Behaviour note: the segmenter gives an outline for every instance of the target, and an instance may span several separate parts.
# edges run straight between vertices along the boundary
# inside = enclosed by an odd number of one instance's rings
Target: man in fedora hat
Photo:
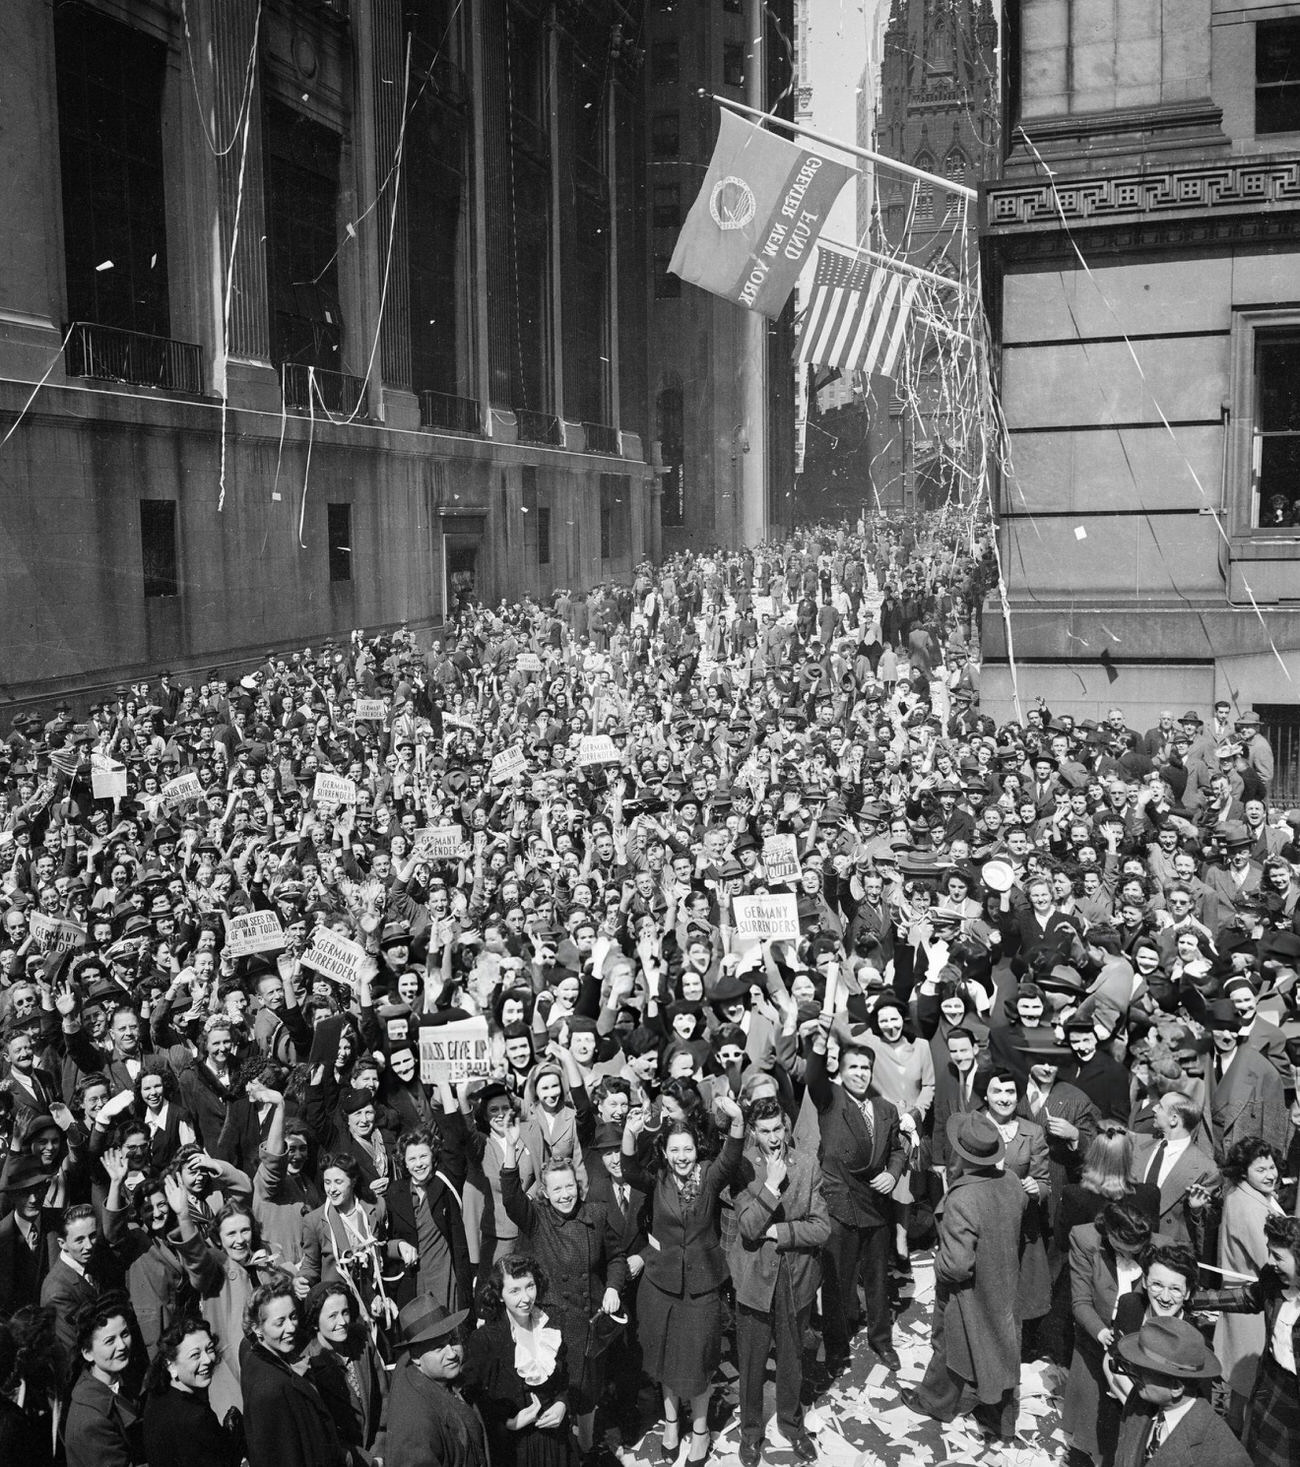
[[[1006,1150],[997,1125],[988,1115],[979,1112],[955,1115],[949,1123],[950,1182],[941,1219],[935,1262],[936,1285],[930,1361],[919,1388],[901,1393],[908,1409],[944,1422],[970,1411],[985,1431],[1005,1442],[1014,1436],[1020,1375],[1021,1323],[1016,1306],[1019,1285],[1021,1220],[1028,1200],[1019,1179],[1001,1170]]]
[[[1136,1332],[1123,1337],[1117,1344],[1118,1356],[1135,1387],[1127,1399],[1121,1422],[1114,1467],[1200,1467],[1211,1462],[1216,1467],[1249,1467],[1252,1458],[1200,1391],[1221,1373],[1221,1366],[1193,1325],[1179,1318],[1151,1319]]]
[[[43,1206],[51,1178],[34,1155],[24,1152],[11,1153],[0,1179],[0,1194],[8,1211],[0,1221],[0,1315],[7,1316],[20,1308],[38,1303],[44,1281],[58,1254],[57,1222],[59,1210]]]
[[[1279,1151],[1287,1146],[1290,1127],[1282,1080],[1268,1059],[1261,1052],[1241,1044],[1242,1017],[1230,999],[1216,999],[1207,1004],[1201,1020],[1213,1039],[1213,1051],[1209,1058],[1207,1080],[1208,1110],[1216,1160],[1221,1164],[1237,1140],[1258,1135]]]
[[[489,1457],[485,1430],[477,1411],[464,1400],[457,1385],[464,1361],[462,1329],[468,1310],[449,1311],[427,1294],[408,1303],[398,1314],[397,1329],[400,1354],[390,1388],[382,1453],[386,1467],[488,1467]]]

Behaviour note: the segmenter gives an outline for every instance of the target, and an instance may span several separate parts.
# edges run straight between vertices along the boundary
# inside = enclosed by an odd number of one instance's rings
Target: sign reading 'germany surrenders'
[[[770,940],[797,940],[800,935],[797,898],[792,895],[779,895],[735,897],[732,904],[736,936]]]

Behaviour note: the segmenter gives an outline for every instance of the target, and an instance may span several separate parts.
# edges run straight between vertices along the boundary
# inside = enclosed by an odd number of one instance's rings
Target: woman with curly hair
[[[81,1363],[80,1372],[74,1384],[63,1429],[67,1467],[138,1467],[146,1461],[138,1402],[131,1393],[128,1375],[132,1360],[134,1337],[129,1300],[123,1293],[103,1294],[78,1315],[76,1323],[77,1348]]]
[[[524,1254],[512,1253],[496,1261],[479,1295],[479,1312],[485,1323],[468,1340],[463,1377],[466,1398],[478,1408],[486,1429],[493,1467],[568,1467],[573,1455],[568,1420],[569,1362],[560,1323],[539,1305],[547,1292],[547,1279],[538,1261]]]
[[[1276,1194],[1281,1173],[1279,1153],[1260,1137],[1246,1137],[1234,1144],[1221,1170],[1226,1187],[1219,1231],[1218,1265],[1230,1280],[1234,1276],[1256,1277],[1268,1260],[1268,1243],[1264,1229],[1269,1218],[1284,1215]],[[1245,1411],[1266,1343],[1262,1315],[1228,1314],[1219,1319],[1213,1347],[1222,1364],[1224,1379],[1232,1392],[1227,1417],[1230,1426],[1240,1434]]]
[[[307,1374],[328,1408],[339,1434],[355,1464],[370,1464],[387,1394],[388,1377],[378,1351],[357,1313],[356,1300],[351,1290],[343,1282],[319,1283],[306,1298],[303,1313],[308,1338],[305,1353]]]
[[[630,1112],[623,1132],[623,1180],[649,1195],[653,1218],[648,1230],[659,1245],[648,1250],[638,1297],[638,1332],[646,1372],[662,1386],[665,1420],[663,1443],[665,1453],[676,1453],[680,1438],[678,1400],[689,1400],[693,1438],[687,1462],[704,1462],[711,1446],[706,1417],[710,1390],[721,1356],[722,1314],[721,1287],[730,1276],[719,1235],[717,1216],[721,1190],[734,1176],[741,1162],[745,1119],[731,1096],[718,1097],[715,1108],[731,1123],[729,1133],[720,1154],[707,1156],[698,1130],[683,1119],[663,1123],[650,1157],[639,1155],[638,1138],[644,1124],[641,1112]]]
[[[207,1321],[195,1315],[187,1315],[170,1324],[159,1341],[147,1375],[144,1415],[144,1440],[149,1467],[237,1467],[242,1455],[241,1439],[232,1422],[224,1427],[210,1407],[209,1392],[219,1357],[219,1348]]]
[[[303,1342],[298,1303],[292,1285],[285,1279],[259,1285],[249,1297],[244,1323],[244,1339],[239,1346],[240,1374],[243,1386],[246,1457],[250,1467],[349,1467],[349,1454],[340,1437],[333,1418],[312,1380],[294,1370]]]

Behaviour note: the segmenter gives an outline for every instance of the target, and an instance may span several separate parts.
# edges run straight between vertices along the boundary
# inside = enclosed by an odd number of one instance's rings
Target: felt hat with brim
[[[1073,1052],[1055,1040],[1054,1030],[1045,1030],[1041,1034],[1029,1032],[1020,1035],[1015,1042],[1015,1047],[1021,1052],[1038,1061],[1059,1063],[1074,1059]]]
[[[980,1167],[994,1167],[1005,1158],[1005,1145],[997,1126],[988,1116],[978,1112],[954,1113],[947,1122],[947,1136],[949,1147],[970,1164]]]
[[[590,1147],[594,1151],[604,1153],[621,1149],[622,1137],[622,1129],[614,1123],[601,1123],[596,1127]]]
[[[35,1157],[27,1154],[19,1153],[11,1160],[6,1173],[0,1181],[0,1192],[15,1193],[46,1188],[51,1180],[51,1174],[44,1170]]]
[[[1204,1026],[1210,1033],[1218,1030],[1239,1032],[1242,1024],[1241,1017],[1233,1003],[1227,999],[1217,999],[1206,1004],[1202,1018]]]
[[[707,993],[708,1001],[713,1004],[729,1004],[750,999],[750,984],[736,974],[729,974],[720,978]]]
[[[446,1340],[457,1331],[468,1317],[469,1310],[448,1311],[442,1303],[435,1301],[432,1295],[425,1294],[408,1303],[399,1313],[397,1323],[400,1348],[413,1352],[423,1347],[433,1346]]]
[[[1129,1366],[1173,1379],[1215,1379],[1222,1373],[1221,1363],[1206,1345],[1200,1333],[1192,1324],[1177,1318],[1158,1318],[1145,1323],[1139,1330],[1120,1339],[1117,1348],[1120,1357]]]

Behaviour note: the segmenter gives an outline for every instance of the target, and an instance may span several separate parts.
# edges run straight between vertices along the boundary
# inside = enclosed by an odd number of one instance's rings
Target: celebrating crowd
[[[778,547],[680,556],[623,584],[486,608],[464,587],[453,621],[424,648],[405,630],[267,658],[253,673],[141,681],[80,712],[19,713],[0,752],[0,1462],[98,1467],[575,1467],[648,1437],[665,1462],[704,1463],[713,1449],[709,1406],[725,1358],[738,1378],[742,1467],[772,1449],[811,1463],[819,1451],[805,1411],[858,1354],[882,1366],[918,1418],[972,1417],[993,1444],[1015,1438],[1023,1365],[1050,1362],[1075,1463],[1292,1467],[1299,1459],[1300,813],[1274,807],[1272,751],[1252,713],[1225,702],[1131,728],[1119,706],[1102,722],[1035,705],[1002,726],[979,709],[978,624],[995,571],[985,526],[947,515],[805,529]],[[917,1257],[933,1261],[932,1349],[921,1381],[902,1382],[893,1326]],[[764,1377],[775,1362],[775,1421],[765,1422]]]

